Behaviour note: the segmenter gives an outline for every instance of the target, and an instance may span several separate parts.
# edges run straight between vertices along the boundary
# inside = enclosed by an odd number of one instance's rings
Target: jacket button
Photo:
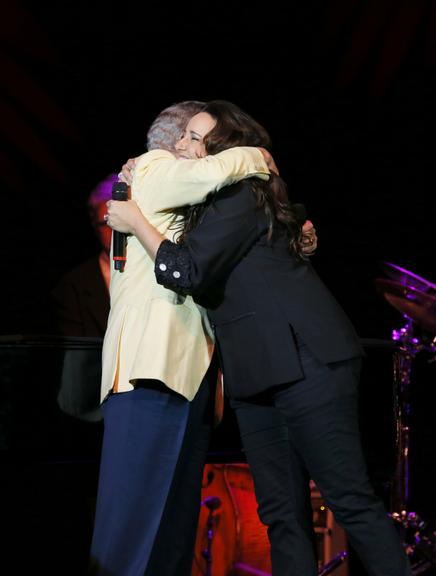
[[[163,271],[167,270],[167,266],[163,263],[159,264],[159,268],[162,272]]]
[[[179,279],[181,275],[179,271],[174,271],[173,273],[173,277],[178,279],[178,277]]]

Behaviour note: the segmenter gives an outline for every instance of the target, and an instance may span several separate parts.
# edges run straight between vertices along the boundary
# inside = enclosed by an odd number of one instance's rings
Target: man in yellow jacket
[[[115,576],[139,576],[155,574],[157,566],[165,565],[165,575],[190,576],[201,489],[201,477],[209,440],[209,431],[212,420],[211,402],[217,379],[216,362],[212,361],[214,342],[206,314],[190,297],[180,297],[156,283],[153,263],[135,236],[129,236],[127,246],[127,260],[123,272],[111,271],[110,295],[111,307],[103,347],[103,369],[101,395],[105,426],[94,531],[91,549],[91,573]],[[171,151],[189,118],[201,109],[201,102],[185,102],[164,110],[151,127],[148,136],[148,148],[160,148],[148,152],[137,160],[131,192],[144,215],[168,238],[173,239],[173,226],[178,218],[173,211],[181,205],[201,203],[209,193],[247,177],[269,178],[269,170],[262,151],[256,148],[235,148],[198,160],[176,159]],[[162,541],[172,541],[171,556],[164,559]]]

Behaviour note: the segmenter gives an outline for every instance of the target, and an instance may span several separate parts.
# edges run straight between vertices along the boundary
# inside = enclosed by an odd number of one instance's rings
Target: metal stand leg
[[[203,557],[206,559],[206,571],[205,576],[212,576],[212,545],[214,533],[214,529],[215,521],[214,514],[215,510],[221,506],[221,500],[217,497],[212,496],[205,499],[203,503],[209,509],[209,513],[207,522],[206,526],[207,534],[207,547],[202,552]]]
[[[434,535],[426,535],[426,523],[414,512],[408,510],[409,496],[409,458],[410,436],[410,395],[411,373],[413,359],[424,347],[420,342],[418,338],[414,337],[412,320],[406,317],[408,323],[402,329],[393,331],[393,340],[399,343],[399,349],[394,355],[394,374],[397,464],[392,486],[391,507],[391,516],[400,529],[401,538],[412,564],[412,575],[423,574],[432,567],[436,566],[436,540]]]

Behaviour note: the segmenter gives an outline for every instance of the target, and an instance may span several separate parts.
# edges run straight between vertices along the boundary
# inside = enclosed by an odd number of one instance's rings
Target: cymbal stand
[[[317,576],[326,576],[331,573],[339,566],[344,563],[348,556],[348,554],[346,551],[342,551],[320,569]]]
[[[412,363],[416,355],[426,348],[413,333],[413,324],[411,319],[406,316],[406,325],[399,330],[393,330],[392,339],[399,344],[399,349],[394,355],[394,375],[396,431],[397,463],[392,487],[391,506],[391,516],[401,529],[402,540],[406,548],[406,552],[413,561],[417,560],[417,563],[412,562],[412,575],[422,574],[424,570],[436,564],[436,541],[424,533],[427,524],[414,512],[408,510],[409,492],[409,458],[410,436],[410,388]]]
[[[409,423],[410,415],[410,393],[411,371],[413,359],[420,350],[419,340],[414,337],[412,320],[407,318],[407,324],[399,330],[393,330],[392,339],[399,344],[399,349],[394,356],[394,378],[395,394],[394,401],[395,405],[397,462],[393,485],[391,504],[392,509],[401,512],[407,510],[409,494],[409,455],[410,433]]]

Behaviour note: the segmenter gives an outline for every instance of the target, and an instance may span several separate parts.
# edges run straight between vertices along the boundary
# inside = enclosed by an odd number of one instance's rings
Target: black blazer
[[[320,279],[308,261],[300,261],[289,253],[285,231],[278,232],[270,246],[267,242],[267,221],[263,210],[258,209],[248,180],[225,188],[213,196],[213,201],[204,214],[201,221],[189,235],[183,245],[176,245],[167,240],[162,243],[156,256],[155,271],[158,283],[181,294],[193,294],[197,302],[206,307],[217,338],[227,393],[234,397],[244,397],[255,394],[275,385],[302,378],[293,332],[300,337],[322,363],[331,363],[359,356],[363,353],[357,334],[343,310]]]

